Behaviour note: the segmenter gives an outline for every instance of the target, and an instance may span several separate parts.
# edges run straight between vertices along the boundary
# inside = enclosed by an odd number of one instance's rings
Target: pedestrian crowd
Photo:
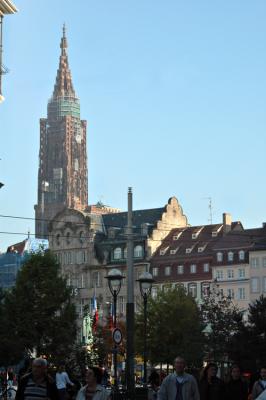
[[[234,364],[231,368],[229,381],[225,382],[217,376],[218,368],[214,363],[209,363],[204,370],[201,379],[197,380],[194,376],[184,371],[186,366],[185,361],[182,357],[177,357],[174,361],[174,372],[167,375],[159,375],[155,369],[152,370],[148,381],[150,388],[148,395],[150,400],[266,400],[266,366],[260,369],[260,377],[251,386],[242,378],[240,367]],[[64,363],[60,364],[53,379],[47,369],[48,365],[46,359],[40,358],[36,358],[33,362],[30,371],[20,377],[15,400],[110,400],[110,392],[105,387],[109,380],[108,372],[98,367],[90,367],[86,370],[85,379],[85,385],[81,387],[78,382],[70,378],[65,368]],[[11,370],[8,379],[14,379],[14,375]]]
[[[153,398],[159,400],[266,400],[266,366],[260,369],[260,377],[250,388],[247,382],[242,378],[239,366],[233,365],[230,372],[230,376],[229,381],[225,382],[217,376],[218,369],[215,363],[209,363],[204,369],[202,377],[197,381],[195,377],[185,372],[185,360],[181,357],[176,357],[174,362],[175,372],[171,373],[164,379]]]
[[[104,377],[102,369],[98,367],[91,367],[86,370],[85,381],[85,385],[81,389],[79,383],[71,380],[65,369],[65,365],[62,363],[56,372],[55,379],[49,374],[47,369],[48,365],[47,360],[42,358],[36,358],[32,363],[30,371],[22,376],[19,381],[15,400],[98,400],[109,400],[110,396],[110,392],[101,384]]]

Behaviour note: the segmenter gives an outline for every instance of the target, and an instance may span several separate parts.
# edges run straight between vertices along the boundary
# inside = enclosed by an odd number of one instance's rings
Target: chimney
[[[226,234],[231,231],[231,229],[232,219],[231,214],[227,213],[223,213],[223,233]]]

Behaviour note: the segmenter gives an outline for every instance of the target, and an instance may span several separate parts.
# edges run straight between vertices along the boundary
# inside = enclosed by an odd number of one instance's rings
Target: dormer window
[[[223,260],[223,253],[219,252],[217,254],[217,262],[222,262]]]
[[[181,232],[177,233],[177,234],[173,236],[173,240],[176,241],[174,240],[178,240],[182,233],[183,232]]]
[[[118,247],[114,249],[114,260],[120,260],[122,257],[122,249],[119,247]]]
[[[197,239],[198,235],[197,233],[192,233],[192,239]]]
[[[160,250],[160,255],[165,255],[166,251],[167,251],[169,246],[165,248]]]
[[[234,255],[234,253],[232,252],[228,252],[228,261],[231,261],[229,262],[233,261]]]
[[[198,253],[202,253],[204,250],[206,246],[200,246],[202,247],[198,247]]]
[[[170,254],[174,255],[175,254],[176,254],[179,248],[178,246],[176,249],[172,249],[170,250]]]
[[[191,253],[192,249],[193,248],[186,248],[186,254],[187,254]]]
[[[218,232],[216,231],[212,231],[212,237],[217,237],[218,236]]]

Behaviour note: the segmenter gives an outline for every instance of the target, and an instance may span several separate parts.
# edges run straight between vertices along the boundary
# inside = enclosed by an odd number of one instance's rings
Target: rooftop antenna
[[[209,214],[208,222],[212,225],[213,221],[213,211],[212,198],[210,197],[205,197],[207,198],[203,198],[208,200],[208,204]]]

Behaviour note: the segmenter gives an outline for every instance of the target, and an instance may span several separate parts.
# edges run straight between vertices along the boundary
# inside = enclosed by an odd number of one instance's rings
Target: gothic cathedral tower
[[[80,119],[80,104],[73,87],[70,69],[69,70],[67,51],[67,41],[65,33],[65,27],[63,27],[63,34],[60,45],[61,51],[55,86],[52,97],[48,102],[47,117],[40,119],[40,144],[39,159],[38,182],[38,203],[35,207],[35,231],[36,237],[43,237],[47,236],[48,223],[57,213],[65,208],[73,208],[79,210],[84,210],[88,204],[87,167],[86,142],[86,121]]]

